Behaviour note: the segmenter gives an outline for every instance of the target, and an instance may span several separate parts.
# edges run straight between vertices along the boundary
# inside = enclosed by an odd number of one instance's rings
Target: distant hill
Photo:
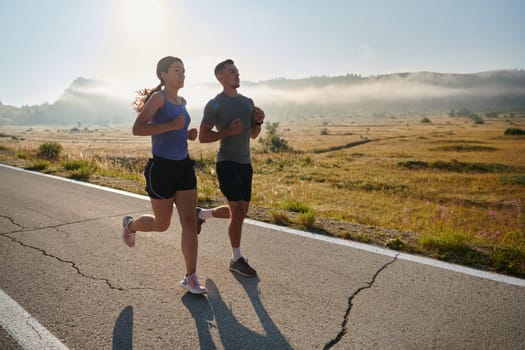
[[[82,78],[80,77],[75,80],[64,92],[56,102],[52,104],[45,104],[29,106],[23,106],[19,108],[0,104],[0,124],[19,125],[73,125],[78,123],[98,125],[108,125],[128,123],[133,119],[131,101],[109,94],[105,84],[99,81]]]
[[[357,114],[406,113],[441,113],[456,109],[467,108],[474,111],[512,111],[525,109],[525,70],[503,70],[468,74],[449,74],[425,72],[402,73],[364,77],[353,75],[330,77],[313,77],[305,79],[277,79],[250,85],[251,92],[259,105],[268,107],[274,114],[285,115],[289,117],[327,114],[343,116]]]
[[[301,79],[278,79],[256,82],[242,82],[241,93],[251,97],[265,110],[266,114],[276,118],[297,118],[318,115],[338,116],[343,118],[349,115],[379,115],[387,113],[442,113],[465,108],[474,111],[486,112],[491,111],[502,112],[506,111],[525,110],[525,70],[502,70],[468,74],[453,74],[426,72],[410,72],[363,77],[359,75],[352,74],[330,77],[313,77]],[[97,125],[130,124],[134,119],[131,100],[111,95],[103,82],[78,77],[55,103],[30,106],[17,107],[0,104],[0,124],[19,125],[71,125],[79,123]],[[211,97],[220,90],[216,82],[213,86],[189,87],[184,89],[194,89],[193,94]],[[190,112],[194,118],[200,118],[203,106],[190,105]]]

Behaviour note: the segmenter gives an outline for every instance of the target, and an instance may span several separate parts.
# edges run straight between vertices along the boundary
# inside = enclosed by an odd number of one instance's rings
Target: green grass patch
[[[509,184],[514,185],[520,185],[525,186],[525,176],[523,175],[518,175],[516,176],[502,176],[501,179],[501,183],[507,185]]]
[[[367,192],[381,192],[402,195],[408,194],[409,190],[407,186],[396,182],[392,183],[368,182],[361,184],[358,187],[358,188]]]
[[[424,161],[412,160],[408,160],[406,161],[400,161],[396,164],[399,164],[397,165],[404,168],[417,170],[420,169],[425,169],[429,168],[429,163]]]
[[[51,163],[47,160],[38,160],[31,163],[27,166],[26,167],[27,170],[40,171],[44,171],[48,169],[50,167]]]
[[[64,169],[70,172],[68,177],[76,180],[87,181],[91,175],[95,173],[98,168],[97,164],[93,161],[79,160],[69,160],[63,162],[62,165]]]
[[[459,144],[455,145],[450,145],[442,146],[430,149],[433,151],[456,152],[491,152],[499,150],[497,149],[499,148],[488,146],[484,146],[468,144]]]
[[[270,222],[278,225],[285,226],[289,224],[290,223],[290,219],[286,212],[273,210],[269,212],[270,218]]]
[[[371,238],[370,234],[364,233],[351,233],[350,235],[349,233],[349,238],[359,242],[366,243],[367,243],[371,242]]]
[[[420,246],[425,250],[432,253],[441,258],[454,258],[462,256],[468,252],[470,239],[466,234],[450,231],[443,231],[436,234],[422,234],[419,240]]]
[[[509,273],[523,277],[525,277],[525,252],[522,250],[515,247],[496,247],[492,252],[490,259],[491,259],[492,264],[498,271],[502,272]]]
[[[519,168],[512,166],[496,163],[477,163],[461,162],[453,160],[449,162],[441,161],[434,162],[431,167],[436,169],[457,172],[464,172],[487,173],[515,172],[519,170]]]
[[[313,212],[309,211],[307,212],[301,212],[297,217],[295,221],[298,225],[302,227],[307,229],[314,228],[315,226],[315,216]]]
[[[288,202],[281,204],[281,206],[280,207],[291,212],[300,213],[307,213],[312,212],[312,210],[310,206],[306,204],[302,203],[298,201],[288,201]]]
[[[497,163],[461,162],[456,160],[448,161],[443,161],[429,162],[414,160],[410,160],[406,161],[400,161],[396,164],[400,167],[412,170],[430,169],[434,169],[462,173],[501,173],[518,172],[523,170],[522,167],[508,165]]]

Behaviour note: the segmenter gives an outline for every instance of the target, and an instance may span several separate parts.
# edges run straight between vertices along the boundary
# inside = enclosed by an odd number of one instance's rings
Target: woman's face
[[[183,63],[176,61],[170,65],[167,72],[162,72],[161,75],[165,84],[171,87],[180,89],[184,86],[185,74],[185,69]]]

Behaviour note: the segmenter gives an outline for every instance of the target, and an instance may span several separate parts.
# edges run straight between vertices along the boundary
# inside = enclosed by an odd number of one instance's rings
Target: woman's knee
[[[164,232],[167,231],[170,226],[171,222],[171,220],[157,220],[156,223],[156,231],[160,232]]]
[[[196,228],[197,222],[197,217],[194,211],[191,213],[190,213],[183,215],[180,216],[180,222],[183,229],[186,228],[190,227],[191,228]]]

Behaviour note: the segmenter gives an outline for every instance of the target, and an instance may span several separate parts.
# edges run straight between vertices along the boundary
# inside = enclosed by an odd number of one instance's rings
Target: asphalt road
[[[244,254],[259,273],[259,279],[239,278],[227,269],[230,252],[227,236],[227,221],[210,219],[203,227],[199,243],[199,273],[210,293],[206,296],[193,296],[177,286],[184,273],[180,244],[180,227],[176,216],[168,233],[138,233],[136,248],[130,249],[121,242],[121,217],[126,214],[137,215],[150,212],[149,202],[140,196],[132,196],[0,166],[0,288],[69,349],[456,349],[525,349],[525,284],[520,280],[513,284],[475,276],[401,259],[394,253],[384,255],[333,243],[292,234],[251,222],[245,223],[242,248]],[[15,339],[2,329],[0,333],[0,348],[18,349]]]

